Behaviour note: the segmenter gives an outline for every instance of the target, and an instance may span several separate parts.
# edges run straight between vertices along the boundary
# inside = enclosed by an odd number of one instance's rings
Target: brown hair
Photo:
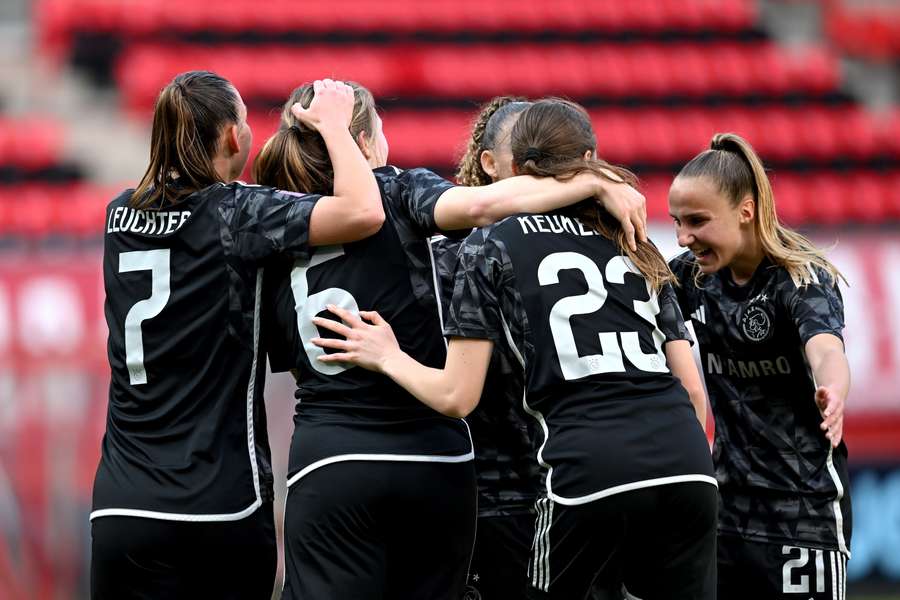
[[[192,71],[177,75],[161,92],[155,104],[151,136],[150,164],[130,200],[132,207],[143,209],[161,208],[167,200],[176,201],[181,197],[222,180],[215,170],[213,160],[217,152],[221,131],[228,125],[239,121],[238,97],[235,89],[229,81],[214,73],[203,71]],[[177,190],[168,189],[176,177],[180,182]]]
[[[735,208],[746,196],[752,196],[756,204],[755,218],[757,234],[766,255],[774,264],[784,267],[798,285],[806,285],[817,278],[812,272],[813,266],[822,269],[828,273],[835,284],[840,277],[846,284],[846,278],[806,237],[782,225],[778,220],[772,188],[761,160],[749,143],[741,137],[732,133],[717,133],[712,138],[709,149],[702,152],[689,161],[680,171],[676,178],[707,178],[714,183]]]
[[[504,126],[512,116],[517,115],[527,109],[532,103],[520,97],[502,96],[493,99],[484,105],[473,123],[471,136],[465,153],[459,162],[456,178],[461,185],[470,186],[480,186],[492,183],[492,179],[484,170],[481,164],[481,154],[486,150],[494,150],[499,142],[498,137]]]
[[[290,111],[294,103],[299,102],[307,109],[315,96],[312,83],[305,83],[294,90],[284,105],[281,115],[279,130],[266,141],[255,160],[253,168],[253,178],[257,183],[291,191],[329,195],[333,193],[334,176],[332,164],[324,141],[318,132],[296,119]],[[373,134],[376,114],[374,98],[369,90],[355,82],[347,81],[354,91],[354,108],[349,130],[355,140],[364,131],[370,139]]]
[[[585,159],[585,153],[596,151],[596,138],[587,112],[578,104],[563,99],[545,99],[535,103],[521,115],[513,128],[511,144],[514,164],[518,173],[542,177],[553,177],[559,180],[567,180],[582,172],[593,172],[608,180],[636,185],[637,177],[626,169],[597,158]],[[620,251],[628,257],[657,291],[666,283],[676,281],[666,261],[652,243],[638,241],[636,252],[630,249],[620,223],[592,199],[587,199],[565,210],[584,224],[616,243]]]

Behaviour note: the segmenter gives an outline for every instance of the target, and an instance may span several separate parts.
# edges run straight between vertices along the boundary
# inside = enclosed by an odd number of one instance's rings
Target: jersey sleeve
[[[497,284],[503,269],[503,258],[498,247],[489,241],[486,230],[479,229],[469,235],[460,248],[452,298],[446,320],[444,331],[445,336],[486,339],[499,343],[503,336],[500,301]]]
[[[309,254],[309,229],[311,216],[315,203],[321,196],[312,194],[301,194],[277,190],[262,186],[239,186],[235,190],[235,203],[230,213],[224,216],[229,226],[235,254],[249,260],[262,260],[274,255],[280,255],[304,260]]]
[[[688,289],[693,286],[694,269],[693,256],[691,252],[687,251],[669,260],[669,266],[678,281],[678,285],[673,287],[676,300],[683,314],[688,308],[687,298]]]
[[[660,330],[665,336],[665,341],[668,342],[679,340],[686,340],[693,345],[694,341],[685,323],[683,316],[674,287],[668,283],[663,286],[658,295],[658,300],[660,311],[657,317],[657,323]]]
[[[452,296],[458,262],[458,253],[463,241],[444,237],[436,237],[431,239],[431,245],[437,277],[438,293],[438,300],[441,304],[442,314],[447,314]]]
[[[842,333],[844,326],[844,320],[843,301],[836,282],[826,271],[817,268],[813,271],[816,277],[813,282],[802,286],[791,285],[787,302],[791,317],[798,331],[801,340],[804,345],[815,335],[826,333],[834,335],[843,340]]]
[[[438,233],[442,233],[455,237],[461,237],[458,232],[446,232],[439,229],[436,223],[434,213],[437,202],[443,193],[456,186],[452,183],[426,168],[416,168],[400,172],[397,176],[391,179],[391,188],[389,197],[399,201],[402,209],[410,218],[422,235],[428,237]],[[471,231],[467,230],[462,233],[463,237]]]

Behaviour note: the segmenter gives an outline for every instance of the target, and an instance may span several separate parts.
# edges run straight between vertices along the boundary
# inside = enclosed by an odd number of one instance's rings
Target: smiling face
[[[750,253],[756,254],[753,230],[753,217],[755,206],[752,197],[744,198],[735,206],[713,181],[705,177],[676,177],[669,191],[669,212],[674,221],[677,238],[680,246],[690,249],[697,259],[701,272],[712,273],[726,267],[731,267],[748,259]]]

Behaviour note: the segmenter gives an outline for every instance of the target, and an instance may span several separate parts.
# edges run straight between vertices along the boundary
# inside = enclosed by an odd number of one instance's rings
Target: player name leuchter
[[[107,227],[106,233],[125,232],[158,235],[168,235],[179,229],[188,219],[191,215],[191,211],[178,211],[164,212],[153,210],[148,211],[133,209],[128,207],[120,206],[110,212]]]

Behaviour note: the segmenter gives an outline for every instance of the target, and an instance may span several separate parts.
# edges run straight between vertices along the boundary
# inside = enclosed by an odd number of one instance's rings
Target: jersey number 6
[[[326,310],[326,304],[333,304],[355,313],[359,311],[357,302],[347,290],[332,287],[308,296],[309,286],[306,274],[311,268],[344,255],[343,246],[321,247],[309,260],[297,261],[296,265],[291,271],[291,286],[295,302],[295,309],[297,316],[297,324],[302,343],[311,367],[317,371],[326,375],[335,375],[351,368],[335,364],[325,364],[318,361],[317,357],[325,354],[325,350],[314,345],[310,340],[320,334],[312,321],[313,317]]]
[[[653,326],[652,335],[656,353],[646,355],[641,349],[637,332],[622,332],[610,331],[598,333],[601,349],[599,354],[580,356],[577,349],[570,319],[574,315],[594,313],[602,308],[608,295],[603,276],[595,262],[586,256],[573,252],[560,252],[549,255],[543,259],[538,267],[538,279],[541,286],[559,284],[559,272],[568,269],[578,269],[583,274],[589,288],[584,294],[562,298],[555,303],[550,312],[549,323],[563,376],[567,380],[579,379],[590,375],[613,372],[624,372],[623,354],[638,369],[651,372],[668,372],[662,347],[665,337],[657,326],[655,318],[660,312],[656,293],[647,282],[649,301],[633,301],[634,312]],[[605,266],[606,279],[609,283],[624,284],[625,272],[640,273],[627,257],[615,256]]]

